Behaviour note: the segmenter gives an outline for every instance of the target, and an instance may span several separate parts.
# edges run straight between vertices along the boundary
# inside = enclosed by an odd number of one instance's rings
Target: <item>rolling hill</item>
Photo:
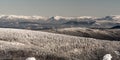
[[[56,33],[69,35],[81,37],[85,37],[98,39],[107,40],[116,41],[120,41],[120,29],[118,28],[119,29],[112,27],[114,28],[108,29],[95,29],[87,28],[75,27],[71,27],[73,28],[68,28],[54,29],[48,30],[46,31]],[[114,27],[118,27],[120,26],[116,26]]]
[[[109,41],[96,39],[83,37],[79,37],[66,35],[60,34],[51,33],[38,31],[24,30],[18,29],[14,29],[0,28],[0,56],[1,60],[8,60],[6,59],[13,60],[23,60],[28,57],[36,57],[37,60],[101,60],[105,54],[111,54],[113,56],[113,60],[118,60],[120,59],[119,55],[115,53],[115,51],[120,52],[120,41]]]

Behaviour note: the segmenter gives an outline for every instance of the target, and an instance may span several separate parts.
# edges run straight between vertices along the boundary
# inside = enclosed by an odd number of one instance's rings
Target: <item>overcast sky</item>
[[[120,0],[0,0],[0,15],[12,15],[10,14],[15,15],[33,15],[48,16],[57,16],[55,15],[64,16],[99,16],[114,15],[120,15]]]

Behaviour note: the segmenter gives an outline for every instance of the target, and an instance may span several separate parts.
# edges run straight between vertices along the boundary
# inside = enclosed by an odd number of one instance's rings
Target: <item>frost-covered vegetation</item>
[[[82,28],[78,27],[80,28],[76,27],[78,28],[74,27],[73,28],[69,28],[55,29],[57,30],[53,29],[47,31],[50,32],[52,32],[57,33],[70,35],[75,36],[86,37],[99,39],[106,40],[116,41],[120,41],[120,29],[94,29],[86,28]]]
[[[120,52],[120,42],[118,41],[112,41],[100,40],[91,38],[79,37],[65,35],[52,33],[37,31],[26,30],[14,29],[8,29],[0,28],[0,56],[1,60],[7,59],[16,60],[24,60],[29,57],[32,56],[36,58],[36,60],[102,60],[104,55],[107,54],[111,54],[113,58],[111,59],[115,60],[119,60],[120,59],[119,55],[116,54],[115,51]]]

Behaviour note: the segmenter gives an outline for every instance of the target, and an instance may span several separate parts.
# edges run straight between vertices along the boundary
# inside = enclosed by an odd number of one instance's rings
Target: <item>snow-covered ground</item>
[[[118,41],[108,41],[95,39],[91,38],[79,37],[71,36],[60,34],[51,33],[38,31],[24,30],[18,29],[14,29],[0,28],[0,58],[5,58],[6,56],[6,60],[8,58],[12,58],[17,60],[21,60],[19,58],[22,60],[24,60],[28,57],[35,57],[36,59],[37,60],[48,60],[52,59],[57,60],[72,60],[70,59],[77,60],[102,60],[104,55],[107,54],[112,54],[114,60],[120,59],[120,58],[114,58],[119,56],[115,54],[114,51],[120,51],[120,42]]]
[[[63,34],[75,36],[84,37],[94,38],[99,39],[107,40],[116,41],[120,41],[120,36],[119,38],[120,34],[120,29],[95,29],[85,28],[77,27],[73,27],[71,28],[64,28],[53,30],[55,29],[51,30],[53,29],[47,31],[50,32]]]

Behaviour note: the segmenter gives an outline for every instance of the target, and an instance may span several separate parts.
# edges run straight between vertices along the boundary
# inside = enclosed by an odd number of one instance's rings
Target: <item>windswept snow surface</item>
[[[36,60],[72,60],[70,59],[77,60],[102,60],[102,59],[104,55],[109,53],[112,54],[114,60],[116,60],[120,59],[120,58],[114,58],[119,56],[115,55],[114,51],[120,51],[120,42],[118,41],[107,41],[90,38],[78,37],[65,35],[52,33],[36,31],[27,30],[15,29],[0,28],[0,58],[7,59],[21,60],[25,60],[26,58],[31,56],[36,57]]]

